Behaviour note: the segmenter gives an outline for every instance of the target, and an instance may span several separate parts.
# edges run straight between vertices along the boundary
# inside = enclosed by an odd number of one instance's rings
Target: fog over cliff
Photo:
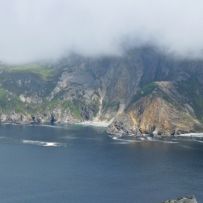
[[[132,46],[140,46],[144,44],[152,44],[180,56],[193,57],[202,57],[203,41],[203,0],[109,0],[0,0],[0,24],[1,28],[0,37],[0,60],[15,63],[29,62],[35,60],[55,58],[73,51],[86,55],[115,54],[120,54],[123,44],[129,44]]]

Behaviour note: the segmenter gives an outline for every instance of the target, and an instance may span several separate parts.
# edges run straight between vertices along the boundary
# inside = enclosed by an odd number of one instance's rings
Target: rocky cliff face
[[[122,56],[89,58],[75,55],[63,58],[52,64],[31,64],[19,66],[0,65],[0,118],[2,122],[35,122],[40,123],[45,122],[72,123],[90,120],[91,121],[105,121],[112,122],[108,129],[108,133],[124,135],[127,134],[134,135],[148,133],[164,135],[169,135],[182,132],[202,131],[203,113],[203,61],[176,59],[160,53],[153,48],[147,47],[128,50]]]
[[[180,133],[188,132],[201,130],[202,126],[201,121],[199,121],[194,112],[193,108],[188,104],[184,104],[180,95],[175,86],[170,82],[162,81],[160,82],[156,82],[145,88],[139,92],[137,94],[129,105],[121,115],[119,115],[116,121],[111,124],[110,128],[112,129],[115,127],[117,120],[124,120],[123,116],[124,117],[128,118],[128,122],[123,122],[128,124],[128,126],[125,125],[125,130],[136,129],[137,126],[142,134],[150,134],[167,136],[168,135],[172,135]],[[114,132],[114,130],[110,132]]]

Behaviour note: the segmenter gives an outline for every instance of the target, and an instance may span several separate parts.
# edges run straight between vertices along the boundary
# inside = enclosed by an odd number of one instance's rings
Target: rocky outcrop
[[[142,98],[127,111],[127,114],[131,115],[131,119],[134,120],[134,125],[137,125],[142,133],[147,134],[169,135],[173,135],[178,133],[189,132],[193,131],[196,128],[194,127],[200,125],[200,124],[197,119],[190,114],[188,112],[178,108],[169,102],[160,97],[148,96],[149,97]]]
[[[182,197],[178,198],[175,200],[169,200],[162,202],[165,203],[197,203],[197,201],[195,197],[193,196],[189,197]]]
[[[1,113],[0,116],[0,123],[6,123],[25,124],[65,124],[69,123],[73,124],[74,123],[78,123],[82,121],[81,119],[75,117],[69,113],[62,113],[62,110],[57,111],[59,112],[48,112],[32,114],[24,113],[18,113],[14,112],[8,113]]]
[[[141,133],[138,127],[133,121],[133,119],[128,115],[122,114],[114,120],[112,124],[111,123],[107,129],[107,133],[120,137],[125,136],[140,136],[141,134]]]
[[[119,129],[123,135],[128,135],[129,131],[136,136],[138,132],[145,134],[168,136],[181,133],[186,133],[201,130],[203,130],[202,125],[198,120],[194,113],[192,107],[188,104],[184,104],[173,83],[166,81],[153,83],[150,87],[141,89],[133,99],[129,105],[125,110],[122,115],[118,115],[118,117],[109,127],[108,132],[118,134]],[[131,129],[139,129],[139,131],[137,130],[132,131]]]

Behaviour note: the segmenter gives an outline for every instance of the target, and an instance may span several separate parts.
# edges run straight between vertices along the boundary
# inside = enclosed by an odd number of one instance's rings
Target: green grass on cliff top
[[[6,66],[0,67],[0,71],[1,70],[8,72],[15,73],[15,72],[18,73],[31,73],[35,74],[39,76],[43,79],[46,80],[54,75],[54,69],[49,67],[47,67],[37,64],[27,64],[23,65],[19,65],[11,66],[4,67]]]
[[[18,112],[24,112],[24,108],[25,108],[23,103],[18,99],[20,98],[13,96],[15,95],[9,95],[8,91],[7,91],[4,89],[0,87],[0,112],[4,112],[5,113],[13,111]]]

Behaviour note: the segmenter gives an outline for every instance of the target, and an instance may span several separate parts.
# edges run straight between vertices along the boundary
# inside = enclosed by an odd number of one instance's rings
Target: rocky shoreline
[[[116,120],[110,124],[107,128],[107,133],[111,135],[113,137],[124,137],[128,136],[140,138],[141,136],[144,140],[144,138],[153,137],[194,137],[198,136],[199,137],[203,137],[203,131],[199,131],[190,130],[192,131],[178,130],[178,131],[174,129],[174,131],[173,132],[169,132],[166,130],[162,129],[162,131],[152,130],[154,131],[143,132],[142,129],[139,128],[135,126],[135,127],[128,121],[124,119],[120,120]]]
[[[174,200],[168,200],[161,203],[198,203],[195,197],[196,196],[189,196],[187,197],[181,197]]]
[[[117,117],[113,118],[110,120],[105,120],[97,119],[87,120],[73,117],[71,114],[63,114],[58,112],[49,112],[30,114],[25,114],[13,112],[6,114],[0,114],[0,123],[20,124],[24,125],[29,124],[35,124],[39,125],[44,124],[48,124],[52,125],[54,124],[58,125],[77,124],[87,126],[103,127],[106,128],[106,132],[111,136],[115,138],[119,138],[129,136],[142,140],[147,140],[153,137],[174,137],[176,136],[195,137],[198,135],[199,137],[203,137],[202,131],[198,130],[196,131],[193,129],[178,129],[176,128],[168,130],[167,128],[161,127],[163,128],[157,127],[152,128],[148,131],[145,130],[133,120],[132,116],[127,116],[122,114]]]
[[[185,133],[183,132],[178,134],[166,135],[159,135],[155,133],[148,134],[144,134],[137,128],[134,129],[130,128],[130,123],[129,125],[129,129],[124,128],[122,123],[110,123],[102,121],[81,121],[75,120],[63,121],[59,121],[50,117],[49,119],[39,120],[38,118],[33,119],[31,116],[30,118],[25,120],[15,119],[7,119],[2,121],[1,119],[0,124],[21,125],[32,125],[45,126],[43,125],[50,126],[59,126],[74,125],[89,126],[105,128],[107,134],[114,139],[124,138],[126,137],[130,137],[134,139],[144,141],[151,140],[154,138],[160,139],[161,138],[179,137],[188,138],[203,138],[203,133],[201,132],[197,132]],[[117,125],[117,127],[111,127],[114,126]]]
[[[47,113],[25,114],[18,113],[12,112],[14,113],[6,114],[1,114],[0,117],[0,123],[20,124],[59,124],[72,124],[80,122],[82,122],[82,120],[78,119],[75,118],[70,115],[63,116],[59,116],[52,112],[50,114],[49,112]]]

